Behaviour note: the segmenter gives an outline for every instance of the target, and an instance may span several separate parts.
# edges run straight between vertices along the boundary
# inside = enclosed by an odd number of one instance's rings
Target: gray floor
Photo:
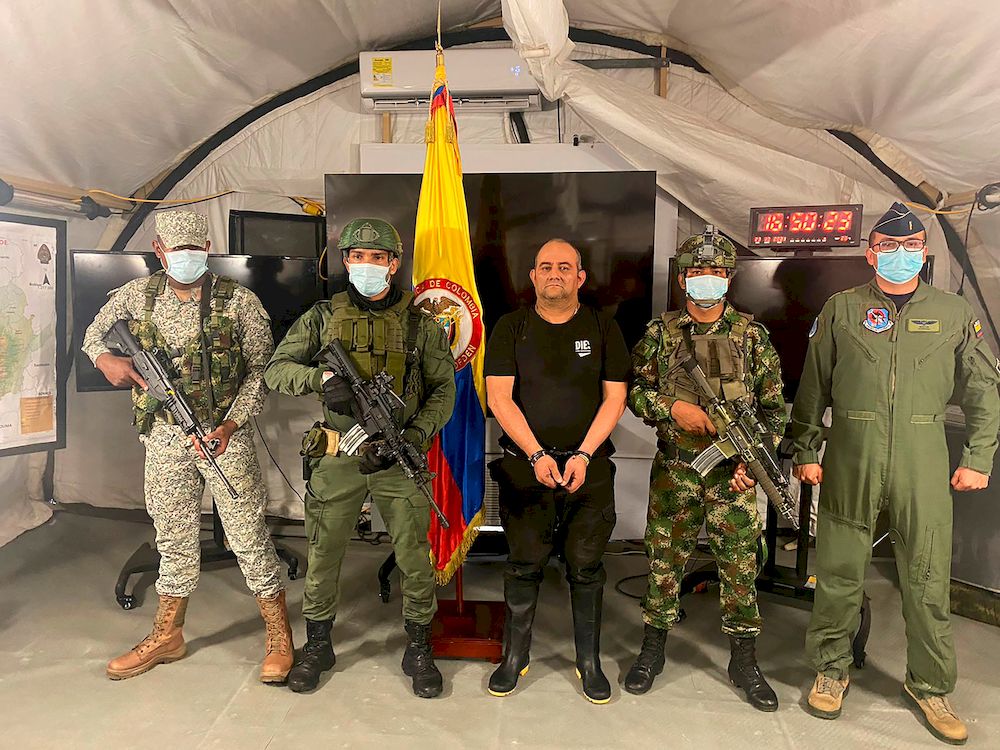
[[[729,651],[718,628],[716,592],[686,598],[688,617],[668,640],[668,667],[650,694],[635,698],[617,687],[610,705],[594,706],[584,700],[573,672],[573,655],[566,587],[554,565],[547,571],[530,672],[514,695],[498,700],[484,692],[491,666],[482,662],[440,661],[446,680],[445,697],[430,702],[413,697],[398,667],[403,641],[398,590],[386,606],[375,595],[374,574],[389,547],[353,544],[344,568],[344,608],[334,629],[339,664],[314,695],[300,695],[256,682],[262,626],[235,567],[206,571],[190,605],[185,633],[191,649],[186,659],[124,682],[111,682],[104,677],[105,660],[138,641],[147,631],[153,608],[151,587],[144,607],[123,612],[111,596],[118,569],[137,544],[151,538],[151,527],[132,522],[64,512],[0,550],[0,746],[14,748],[283,748],[287,747],[470,748],[688,747],[711,748],[886,748],[943,747],[929,735],[900,698],[904,645],[898,595],[888,565],[874,569],[869,587],[875,614],[867,668],[856,672],[843,717],[830,723],[807,716],[800,706],[813,676],[802,659],[802,639],[809,612],[768,596],[761,604],[767,630],[761,642],[761,664],[782,701],[777,714],[760,714],[746,706],[724,676]],[[955,633],[962,674],[954,702],[969,721],[972,746],[1000,748],[1000,630],[956,616]],[[618,682],[642,636],[636,602],[613,591],[609,582],[605,611],[604,665],[610,679]],[[500,563],[468,565],[467,597],[500,597]],[[641,556],[608,557],[609,581],[644,570]],[[302,640],[301,579],[288,585],[296,639]],[[292,539],[290,545],[302,552],[305,543]]]

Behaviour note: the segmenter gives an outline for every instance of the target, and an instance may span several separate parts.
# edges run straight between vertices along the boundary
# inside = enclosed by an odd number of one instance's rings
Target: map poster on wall
[[[65,403],[64,384],[65,294],[66,222],[0,213],[0,455],[47,450],[64,447]]]

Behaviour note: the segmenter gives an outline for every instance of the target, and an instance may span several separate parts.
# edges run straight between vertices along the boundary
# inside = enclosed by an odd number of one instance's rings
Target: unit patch
[[[982,338],[984,334],[980,320],[976,319],[973,324],[974,333],[978,338]]]
[[[808,337],[811,338],[817,333],[818,329],[818,322],[819,318],[817,316],[814,320],[810,329],[808,333]]]
[[[880,333],[888,330],[893,327],[893,322],[890,316],[887,308],[871,308],[867,310],[865,320],[862,322],[864,327],[876,333]]]
[[[910,332],[926,332],[941,333],[941,326],[939,320],[925,319],[909,319],[907,322],[907,330]]]

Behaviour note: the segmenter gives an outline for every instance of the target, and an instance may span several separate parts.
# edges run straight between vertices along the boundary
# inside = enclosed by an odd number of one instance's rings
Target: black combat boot
[[[624,681],[624,689],[630,693],[638,695],[648,692],[651,688],[656,676],[661,673],[665,664],[665,642],[668,631],[646,623],[644,631],[644,636],[640,652],[636,660],[629,670]]]
[[[736,686],[744,690],[750,704],[756,709],[767,712],[772,712],[778,710],[778,700],[776,695],[761,673],[758,667],[755,652],[755,637],[739,638],[730,635],[731,659],[728,668],[728,673],[731,680]]]
[[[299,660],[288,673],[287,684],[292,691],[299,693],[314,690],[318,685],[320,675],[334,666],[336,658],[333,649],[331,639],[332,619],[317,621],[306,619],[307,642],[302,649]]]
[[[593,703],[602,704],[609,702],[611,695],[610,683],[602,671],[600,660],[600,633],[603,593],[603,583],[581,585],[570,583],[571,606],[573,615],[576,652],[576,672],[582,683],[583,691],[586,698]]]
[[[443,690],[443,677],[434,662],[430,640],[431,624],[420,624],[406,619],[405,628],[409,640],[402,659],[402,672],[412,678],[412,688],[415,695],[424,698],[431,698],[439,696]]]
[[[508,695],[515,689],[519,678],[528,672],[532,624],[535,613],[540,582],[536,580],[526,580],[515,578],[505,578],[505,600],[506,610],[504,640],[504,659],[489,679],[488,690],[491,695],[501,697]]]

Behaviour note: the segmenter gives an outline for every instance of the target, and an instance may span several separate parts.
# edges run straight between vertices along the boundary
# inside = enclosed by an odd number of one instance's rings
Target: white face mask
[[[728,290],[729,282],[728,278],[712,275],[689,276],[685,280],[687,297],[700,307],[711,308],[718,304],[725,296]]]
[[[349,281],[362,296],[373,297],[379,294],[389,286],[389,267],[367,263],[348,263],[348,269]]]
[[[204,250],[183,249],[164,253],[165,267],[166,274],[181,284],[188,284],[192,283],[202,276],[207,270],[208,251]]]

